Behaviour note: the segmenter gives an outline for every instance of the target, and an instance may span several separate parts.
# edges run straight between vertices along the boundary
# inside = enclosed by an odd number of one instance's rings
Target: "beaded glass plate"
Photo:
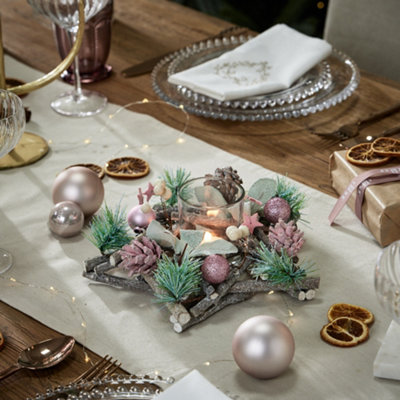
[[[26,400],[93,400],[97,399],[108,400],[147,400],[154,399],[162,390],[159,385],[162,384],[170,384],[174,382],[173,378],[164,379],[158,375],[152,378],[148,376],[139,377],[135,375],[119,375],[104,379],[57,387],[53,389],[48,389],[44,394],[37,394],[34,398]]]
[[[233,101],[221,101],[197,93],[183,86],[170,84],[167,77],[172,74],[199,64],[219,56],[247,41],[249,37],[240,36],[206,41],[180,50],[165,57],[154,69],[152,73],[152,79],[153,89],[159,97],[178,106],[183,105],[188,112],[197,115],[217,119],[247,121],[259,121],[298,117],[303,116],[330,108],[343,101],[351,95],[357,87],[359,82],[359,71],[354,62],[346,55],[334,49],[330,57],[313,68],[296,81],[291,88],[281,91]]]

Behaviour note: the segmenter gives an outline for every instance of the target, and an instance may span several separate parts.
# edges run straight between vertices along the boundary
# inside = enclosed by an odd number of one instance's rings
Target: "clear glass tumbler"
[[[82,83],[90,83],[102,80],[108,77],[111,73],[112,67],[106,63],[110,51],[111,43],[111,30],[113,11],[113,0],[108,0],[106,6],[97,14],[86,22],[85,27],[85,31],[82,44],[78,54],[79,60],[79,71]],[[64,29],[57,24],[53,24],[53,29],[57,47],[61,58],[64,59],[68,54],[72,46],[70,34]],[[61,76],[67,83],[75,83],[74,67],[73,63]]]
[[[245,192],[242,186],[232,181],[229,188],[227,188],[225,182],[219,179],[206,177],[200,177],[188,181],[181,187],[178,196],[179,225],[180,229],[202,230],[208,232],[210,236],[209,241],[213,238],[221,238],[226,239],[225,229],[230,225],[238,226],[242,223],[244,198]]]
[[[20,139],[25,129],[25,111],[21,99],[16,95],[5,90],[0,90],[0,158],[12,151]],[[12,266],[13,260],[12,254],[5,250],[0,248],[0,274],[5,272]],[[3,196],[6,191],[3,187]]]
[[[379,302],[383,308],[396,322],[400,324],[400,241],[395,241],[384,249],[379,254],[375,270],[375,289]]]

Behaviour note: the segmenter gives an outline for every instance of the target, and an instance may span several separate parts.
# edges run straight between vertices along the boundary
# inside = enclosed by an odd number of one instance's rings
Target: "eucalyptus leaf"
[[[181,241],[187,243],[189,249],[194,249],[199,246],[204,236],[204,231],[198,230],[185,230],[181,229],[180,231],[180,235]]]
[[[261,178],[254,183],[250,188],[247,195],[259,201],[264,204],[271,198],[276,195],[277,184],[274,179],[266,178]],[[258,211],[263,207],[253,202],[252,201],[251,208],[251,213],[253,214]]]
[[[166,229],[157,221],[153,219],[149,225],[146,230],[146,236],[151,239],[157,242],[161,247],[166,248],[173,248],[174,250],[181,247],[179,239],[174,236],[171,232]]]
[[[218,239],[216,240],[202,243],[196,248],[189,253],[190,257],[194,257],[205,256],[216,254],[232,254],[237,253],[238,249],[230,242],[223,239]]]
[[[206,185],[200,186],[194,188],[197,198],[199,203],[205,203],[211,207],[218,207],[226,205],[227,203],[219,190],[210,185]]]

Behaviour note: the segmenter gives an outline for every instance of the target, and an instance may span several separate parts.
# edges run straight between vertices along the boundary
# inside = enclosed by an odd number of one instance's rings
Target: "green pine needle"
[[[306,199],[305,194],[300,192],[298,188],[290,183],[284,178],[280,178],[279,175],[276,180],[277,182],[276,196],[285,199],[289,203],[291,210],[291,214],[290,218],[296,221],[300,219],[301,215],[301,212],[305,205]]]
[[[129,228],[124,210],[121,210],[120,205],[113,212],[106,204],[104,208],[102,208],[98,215],[94,216],[90,224],[90,234],[85,235],[101,252],[103,254],[107,254],[119,249],[123,246],[131,241],[132,237],[129,233]]]
[[[274,250],[269,250],[263,242],[260,242],[259,246],[256,250],[257,254],[254,258],[255,264],[251,270],[251,275],[258,279],[259,278],[266,280],[273,285],[282,285],[286,287],[299,284],[302,280],[306,278],[308,273],[310,273],[314,264],[306,261],[299,265],[295,265],[292,258],[287,254],[285,250],[282,250],[282,254],[280,254]]]
[[[166,201],[166,205],[173,206],[177,203],[178,193],[180,188],[189,180],[190,176],[190,172],[186,172],[185,168],[178,168],[175,172],[167,170],[164,170],[164,174],[161,178],[166,182],[166,186],[171,190],[172,194],[171,198]]]
[[[199,293],[202,279],[202,274],[200,269],[202,262],[200,259],[193,259],[186,257],[184,257],[180,265],[175,258],[171,258],[163,254],[162,258],[158,261],[154,277],[160,288],[163,289],[164,293],[157,293],[155,294],[158,299],[158,302],[167,302],[174,303],[179,302],[188,297]]]

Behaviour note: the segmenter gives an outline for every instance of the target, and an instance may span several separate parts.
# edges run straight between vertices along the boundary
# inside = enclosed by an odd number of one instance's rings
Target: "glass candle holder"
[[[227,186],[226,181],[212,177],[202,177],[191,179],[182,186],[178,194],[179,228],[189,230],[202,230],[208,233],[208,240],[212,240],[212,238],[221,238],[226,239],[225,229],[230,225],[238,226],[242,223],[243,215],[243,207],[245,192],[242,186],[232,181]]]

